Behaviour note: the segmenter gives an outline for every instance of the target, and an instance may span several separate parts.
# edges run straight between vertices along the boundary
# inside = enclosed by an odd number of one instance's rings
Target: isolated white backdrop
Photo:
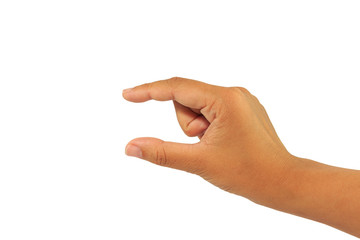
[[[245,87],[258,97],[265,107],[281,139],[292,154],[339,166],[360,169],[360,162],[358,149],[360,132],[359,96],[360,64],[360,3],[356,1],[210,1],[183,0],[123,1],[81,1],[77,0],[47,1],[33,1],[1,0],[0,5],[0,239],[269,239],[353,239],[355,238],[324,225],[259,206],[241,197],[222,191],[194,175],[153,165],[147,162],[124,155],[125,144],[134,137],[150,136],[172,141],[194,142],[198,139],[185,137],[178,125],[171,102],[128,103],[120,97],[122,89],[148,82],[177,76],[195,79],[216,85]]]

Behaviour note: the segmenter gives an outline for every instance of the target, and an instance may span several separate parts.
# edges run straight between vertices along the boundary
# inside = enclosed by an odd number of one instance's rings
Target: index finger
[[[183,105],[190,108],[198,109],[202,109],[208,105],[209,101],[213,99],[215,96],[214,88],[215,86],[198,81],[184,78],[176,77],[172,78],[158,81],[137,86],[131,89],[124,90],[123,97],[127,100],[133,102],[144,102],[152,99],[160,101],[174,100]]]

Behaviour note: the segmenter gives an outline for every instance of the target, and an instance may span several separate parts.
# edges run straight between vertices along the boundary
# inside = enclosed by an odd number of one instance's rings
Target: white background
[[[122,89],[144,83],[176,76],[190,78],[217,85],[246,87],[263,103],[281,139],[292,154],[337,166],[360,169],[359,151],[360,119],[359,109],[360,53],[360,1],[223,1],[170,0],[158,1],[90,1],[69,0],[55,1],[31,1],[1,0],[0,5],[0,239],[271,239],[356,239],[349,235],[324,225],[259,206],[241,197],[220,190],[197,176],[171,169],[159,167],[145,161],[125,156],[124,151],[127,142],[136,137],[149,136],[180,142],[197,142],[195,138],[186,138],[178,125],[171,102],[150,102],[139,104],[126,102],[121,96]]]

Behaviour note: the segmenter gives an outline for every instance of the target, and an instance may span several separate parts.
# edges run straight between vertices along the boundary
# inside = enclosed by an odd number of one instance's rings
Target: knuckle
[[[245,94],[242,90],[237,87],[231,87],[224,89],[226,90],[223,95],[223,99],[226,99],[231,102],[235,99],[238,99],[245,96]]]
[[[249,90],[244,87],[238,87],[238,89],[242,92],[249,94],[250,93]]]
[[[174,76],[176,77],[170,77],[172,78],[168,79],[169,84],[175,84],[180,82],[181,80],[181,78],[179,77]]]
[[[250,94],[249,90],[248,90],[244,87],[232,87],[235,91],[246,94]]]
[[[259,103],[260,103],[259,99],[255,96],[253,95],[251,95],[256,102]]]
[[[230,87],[228,93],[228,97],[232,99],[236,98],[239,99],[247,99],[251,98],[255,100],[256,97],[249,92],[250,91],[243,87]]]
[[[163,145],[164,144],[161,144],[156,151],[155,164],[162,166],[168,166],[169,164],[169,162],[167,156],[166,151]]]
[[[144,85],[148,93],[148,96],[151,100],[153,97],[152,91],[153,93],[152,89],[154,86],[154,84],[152,83],[148,83],[144,84]]]
[[[148,90],[150,91],[154,84],[152,83],[145,83],[143,86]]]
[[[168,80],[172,80],[175,81],[179,79],[179,77],[175,76],[173,77],[172,77]]]
[[[237,87],[228,87],[230,88],[226,88],[228,89],[227,94],[232,95],[241,95],[242,93],[242,91]]]

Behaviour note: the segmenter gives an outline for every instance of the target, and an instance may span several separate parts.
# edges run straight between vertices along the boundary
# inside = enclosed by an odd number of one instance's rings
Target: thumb
[[[200,152],[197,144],[186,144],[170,142],[166,142],[159,139],[153,138],[138,138],[131,141],[127,144],[125,152],[128,156],[132,156],[140,158],[156,164],[162,166],[173,168],[185,171],[192,173],[198,174],[203,171],[203,164],[199,152]]]

